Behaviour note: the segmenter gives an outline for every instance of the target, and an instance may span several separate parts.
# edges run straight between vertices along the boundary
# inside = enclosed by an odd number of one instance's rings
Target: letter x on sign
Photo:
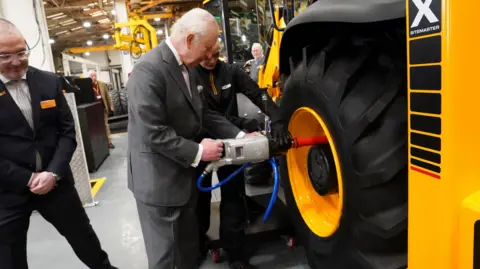
[[[430,6],[433,0],[425,0],[425,2],[422,2],[422,0],[412,0],[412,1],[418,9],[419,10],[411,26],[411,28],[417,27],[420,23],[423,17],[425,16],[430,23],[434,23],[439,22],[439,19],[435,15],[430,8]]]

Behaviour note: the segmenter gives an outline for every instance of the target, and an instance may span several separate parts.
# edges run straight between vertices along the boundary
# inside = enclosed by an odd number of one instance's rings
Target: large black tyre
[[[123,110],[123,115],[126,114],[128,114],[128,103],[127,90],[126,88],[122,88],[119,90],[120,96],[120,100]]]
[[[407,116],[405,51],[403,46],[398,46],[398,40],[391,41],[391,35],[382,35],[377,32],[375,37],[348,35],[342,38],[333,38],[323,46],[307,46],[290,58],[290,75],[285,84],[280,108],[285,118],[290,120],[295,111],[301,107],[307,107],[314,110],[324,121],[329,131],[337,153],[343,180],[343,204],[342,213],[338,227],[331,236],[323,237],[316,234],[306,225],[295,200],[289,175],[287,158],[283,157],[280,161],[281,177],[283,181],[287,204],[299,240],[306,249],[309,265],[315,269],[389,269],[406,268],[407,258],[407,200],[408,192],[407,169]]]
[[[120,93],[118,89],[113,89],[109,92],[114,108],[113,116],[118,116],[123,114],[123,110],[122,105],[120,99]]]

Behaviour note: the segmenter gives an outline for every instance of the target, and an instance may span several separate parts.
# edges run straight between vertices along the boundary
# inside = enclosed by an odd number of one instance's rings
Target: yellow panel
[[[478,133],[480,93],[478,89],[479,68],[475,65],[480,61],[480,52],[478,48],[478,36],[475,31],[477,13],[480,8],[480,0],[435,0],[429,1],[407,0],[407,24],[409,79],[409,160],[409,232],[408,269],[473,269],[473,227],[474,219],[479,217],[480,203],[478,194],[474,195],[480,188],[480,166],[477,152],[480,152]],[[436,44],[439,44],[441,60],[435,61]]]
[[[462,204],[462,208],[460,214],[459,237],[458,246],[459,262],[457,268],[466,269],[470,269],[474,268],[473,266],[474,252],[473,254],[474,246],[474,233],[476,228],[478,234],[480,227],[480,223],[476,223],[480,218],[480,190],[464,200]],[[478,244],[476,247],[479,248]],[[474,267],[476,269],[479,267]]]

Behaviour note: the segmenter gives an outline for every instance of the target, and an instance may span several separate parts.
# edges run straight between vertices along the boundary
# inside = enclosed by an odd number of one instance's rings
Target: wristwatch
[[[54,178],[56,183],[58,183],[60,181],[60,177],[56,174],[51,172],[50,173]]]

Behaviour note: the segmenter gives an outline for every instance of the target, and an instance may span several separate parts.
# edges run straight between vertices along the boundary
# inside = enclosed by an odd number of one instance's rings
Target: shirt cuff
[[[32,173],[30,178],[27,184],[27,186],[30,185],[31,182],[34,176],[34,173]]]
[[[247,134],[245,132],[241,131],[237,134],[236,139],[242,138]]]
[[[194,161],[191,166],[193,167],[197,167],[201,160],[201,159],[203,152],[203,147],[200,143],[199,146],[197,154],[194,160]]]

